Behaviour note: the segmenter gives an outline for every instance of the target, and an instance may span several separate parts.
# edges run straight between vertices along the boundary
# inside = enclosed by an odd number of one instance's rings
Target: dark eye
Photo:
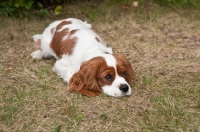
[[[112,76],[110,75],[106,75],[104,78],[107,80],[112,80]]]
[[[122,74],[123,78],[124,77],[126,76],[126,72],[125,70]]]

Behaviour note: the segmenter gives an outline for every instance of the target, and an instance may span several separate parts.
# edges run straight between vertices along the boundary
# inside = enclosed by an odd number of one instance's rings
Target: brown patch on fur
[[[71,36],[78,30],[74,30],[70,31],[68,38],[62,41],[61,44],[62,42],[61,47],[61,55],[64,54],[72,55],[71,54],[73,53],[73,49],[76,43],[77,38],[76,37],[72,37],[71,39]]]
[[[70,21],[63,21],[56,27],[56,31],[60,30],[64,25],[67,25],[73,23]]]
[[[103,53],[105,54],[109,54],[111,53],[105,52]]]
[[[54,32],[55,28],[52,28],[51,31],[52,35]]]
[[[37,41],[33,43],[34,45],[34,49],[36,50],[40,50],[41,40],[42,39],[38,39]]]
[[[100,42],[100,39],[97,37],[94,38],[98,41],[96,42]]]
[[[63,54],[66,54],[71,55],[73,51],[73,49],[76,43],[77,38],[71,36],[78,30],[73,30],[69,32],[69,30],[70,29],[66,28],[61,31],[57,32],[59,30],[65,25],[67,24],[71,24],[71,22],[69,21],[64,21],[60,23],[56,28],[56,32],[55,32],[50,46],[59,58],[61,58]],[[63,39],[66,35],[67,37],[64,41]]]
[[[119,75],[124,77],[128,83],[132,84],[135,83],[135,78],[134,73],[132,67],[130,63],[124,56],[118,54],[113,56],[116,58],[117,62],[117,71]],[[125,71],[125,75],[124,73]]]
[[[115,78],[115,69],[112,67],[108,66],[104,58],[102,57],[96,57],[84,63],[83,63],[79,71],[73,75],[69,82],[68,86],[70,92],[77,92],[84,95],[89,96],[96,96],[102,93],[102,91],[101,87],[105,86],[106,85],[111,85],[113,81]],[[108,75],[112,78],[108,80],[107,81],[105,77]],[[92,68],[92,72],[91,70]]]
[[[69,36],[73,35],[73,34],[79,29],[70,31]]]

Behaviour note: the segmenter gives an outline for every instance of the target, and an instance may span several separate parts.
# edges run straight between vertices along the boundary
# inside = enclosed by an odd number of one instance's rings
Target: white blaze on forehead
[[[113,55],[109,54],[104,54],[103,56],[105,59],[108,66],[110,66],[114,67],[115,71],[116,69],[116,60]]]

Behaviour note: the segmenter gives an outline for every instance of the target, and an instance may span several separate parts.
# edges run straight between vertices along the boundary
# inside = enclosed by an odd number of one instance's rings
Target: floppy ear
[[[95,59],[93,59],[86,62],[84,62],[80,68],[80,70],[72,76],[69,82],[68,87],[69,91],[72,92],[77,92],[84,95],[92,97],[92,96],[96,96],[102,93],[102,91],[100,87],[97,82],[97,77],[99,70],[100,62],[99,62]]]
[[[123,56],[119,54],[115,54],[117,55],[114,55],[117,61],[117,65],[121,65],[125,67],[126,71],[126,81],[131,84],[134,84],[135,82],[135,76],[131,65],[129,61]]]

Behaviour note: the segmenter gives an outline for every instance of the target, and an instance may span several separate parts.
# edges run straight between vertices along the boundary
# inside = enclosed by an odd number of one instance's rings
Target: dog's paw
[[[32,51],[31,55],[33,59],[42,59],[42,51],[41,50],[37,50],[33,52]]]

